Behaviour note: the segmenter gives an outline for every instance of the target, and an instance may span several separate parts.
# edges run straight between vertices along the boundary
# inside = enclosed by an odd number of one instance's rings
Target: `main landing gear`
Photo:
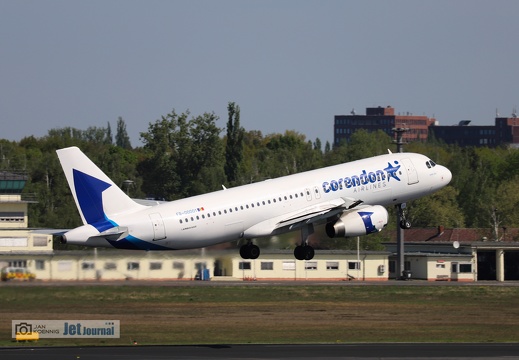
[[[240,247],[240,256],[244,259],[256,259],[258,258],[260,254],[260,250],[258,246],[253,244],[249,239],[249,242],[246,244]]]
[[[310,224],[302,228],[301,233],[301,245],[296,246],[294,250],[294,257],[298,260],[310,260],[314,258],[315,252],[312,246],[308,245],[308,238],[314,231],[313,224]]]
[[[310,260],[314,258],[315,252],[312,246],[306,244],[304,245],[298,245],[294,250],[294,257],[298,260]]]

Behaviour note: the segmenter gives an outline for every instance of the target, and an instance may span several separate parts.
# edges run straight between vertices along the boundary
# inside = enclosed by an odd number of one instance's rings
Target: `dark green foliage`
[[[145,157],[139,164],[139,171],[144,180],[143,189],[149,197],[172,200],[216,190],[223,182],[223,147],[222,140],[219,136],[221,129],[216,126],[217,115],[207,113],[188,120],[189,112],[178,115],[173,111],[149,126],[148,133],[141,133],[141,139],[143,140]]]
[[[128,134],[127,135],[126,125],[125,121],[120,116],[117,121],[116,143],[116,145],[124,149],[130,149],[132,148]],[[110,137],[111,135],[111,130],[110,132]]]
[[[225,151],[225,172],[228,182],[232,185],[236,184],[239,177],[239,165],[243,158],[243,146],[244,130],[240,125],[240,107],[233,102],[229,102],[228,107],[228,112],[227,133]]]

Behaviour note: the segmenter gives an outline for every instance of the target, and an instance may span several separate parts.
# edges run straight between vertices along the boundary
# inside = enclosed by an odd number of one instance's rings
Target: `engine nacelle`
[[[343,215],[337,220],[326,224],[326,232],[328,236],[332,238],[337,237],[345,237],[360,236],[381,231],[388,224],[388,211],[382,206],[376,205],[374,206],[369,206],[353,211],[347,213]]]

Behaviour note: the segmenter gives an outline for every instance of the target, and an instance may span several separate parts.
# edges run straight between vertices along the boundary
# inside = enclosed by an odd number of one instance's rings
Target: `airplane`
[[[261,249],[251,241],[259,237],[272,236],[296,230],[301,230],[301,243],[295,247],[294,255],[297,260],[311,260],[316,252],[308,243],[308,238],[314,231],[314,225],[324,224],[328,237],[351,237],[380,232],[388,224],[388,213],[385,206],[396,205],[431,194],[447,185],[453,176],[447,167],[438,165],[426,156],[415,153],[390,153],[346,163],[231,188],[222,186],[222,190],[178,200],[152,205],[133,200],[123,191],[76,146],[56,151],[84,225],[63,233],[60,239],[62,243],[96,247],[111,247],[121,249],[154,250],[175,250],[201,248],[221,243],[242,240],[246,242],[240,249],[240,256],[245,259],[257,259]],[[405,218],[400,227],[407,228],[411,225]]]

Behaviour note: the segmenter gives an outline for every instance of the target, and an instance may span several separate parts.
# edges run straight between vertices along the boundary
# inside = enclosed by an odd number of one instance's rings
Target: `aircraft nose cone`
[[[446,168],[445,167],[442,175],[442,179],[447,182],[446,183],[446,184],[450,183],[450,182],[452,178],[452,174],[450,170]]]

